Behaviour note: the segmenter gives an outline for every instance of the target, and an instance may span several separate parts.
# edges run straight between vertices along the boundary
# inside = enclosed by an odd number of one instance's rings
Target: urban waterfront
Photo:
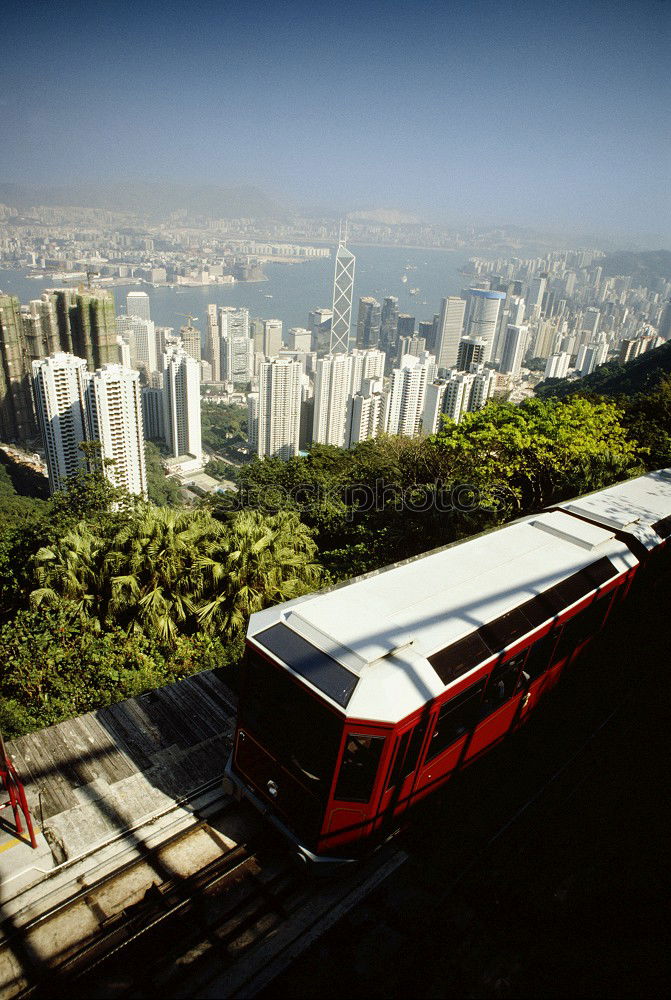
[[[115,285],[113,289],[118,313],[125,312],[125,293],[132,288],[142,288],[151,298],[151,317],[157,324],[178,329],[187,322],[188,315],[196,317],[202,330],[204,312],[208,303],[250,308],[250,315],[281,319],[285,332],[292,327],[306,325],[309,311],[317,306],[330,307],[332,301],[334,257],[326,259],[308,260],[293,264],[269,262],[263,266],[269,280],[256,283],[238,283],[233,286],[212,285],[186,288],[129,284]],[[468,277],[459,271],[471,256],[465,251],[371,247],[358,247],[352,244],[351,249],[356,255],[356,265],[353,302],[359,296],[372,295],[380,300],[388,294],[399,298],[399,311],[414,315],[418,321],[429,320],[439,311],[442,297],[457,294],[469,284]],[[43,280],[28,277],[25,269],[2,269],[0,273],[0,291],[15,295],[23,302],[38,297],[45,288],[62,287],[64,283],[48,277]],[[416,295],[411,294],[411,288],[419,288]],[[355,310],[352,325],[357,324]],[[405,274],[407,282],[401,280]]]

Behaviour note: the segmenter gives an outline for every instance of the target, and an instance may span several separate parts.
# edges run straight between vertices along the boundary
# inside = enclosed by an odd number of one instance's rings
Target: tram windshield
[[[328,798],[337,757],[344,720],[310,694],[287,672],[267,661],[252,649],[248,648],[239,711],[240,726],[245,729],[284,767],[289,771],[310,791],[323,802]]]

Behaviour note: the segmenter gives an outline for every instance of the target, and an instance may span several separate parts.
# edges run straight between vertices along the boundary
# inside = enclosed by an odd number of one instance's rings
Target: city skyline
[[[80,3],[67,3],[61,17],[43,21],[37,8],[14,5],[7,22],[1,109],[6,140],[0,153],[0,182],[58,184],[160,180],[202,185],[254,185],[290,211],[323,207],[340,212],[385,209],[443,221],[479,221],[618,234],[624,239],[647,234],[669,245],[671,224],[666,183],[670,155],[665,123],[671,92],[665,68],[671,29],[668,4],[639,1],[620,8],[603,3],[531,4],[517,0],[502,14],[496,5],[367,3],[356,5],[258,4],[251,11],[201,4],[185,32],[177,10],[149,3],[137,9],[114,3],[94,12]],[[41,56],[27,75],[22,55],[28,40]],[[329,156],[315,139],[328,135]]]

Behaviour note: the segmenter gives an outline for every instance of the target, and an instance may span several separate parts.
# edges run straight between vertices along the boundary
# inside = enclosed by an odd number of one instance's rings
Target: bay
[[[308,314],[312,309],[331,306],[334,270],[334,254],[330,258],[304,261],[293,264],[270,262],[263,265],[268,281],[256,283],[238,283],[231,287],[213,285],[186,289],[133,284],[113,286],[117,313],[125,313],[125,294],[132,288],[145,290],[150,298],[151,318],[159,325],[178,328],[187,322],[187,316],[199,317],[193,323],[203,329],[206,306],[210,303],[249,308],[251,317],[277,318],[283,321],[285,334],[293,326],[307,326]],[[356,256],[352,327],[355,331],[359,296],[372,295],[380,301],[388,294],[399,298],[399,311],[414,315],[417,321],[430,320],[439,311],[442,297],[456,294],[469,285],[468,277],[459,272],[471,254],[465,251],[458,251],[349,245]],[[26,277],[26,270],[0,269],[0,290],[18,296],[23,303],[38,297],[45,288],[60,286],[51,278],[38,280]],[[420,289],[416,296],[410,293],[411,287]],[[407,282],[401,280],[405,274]]]

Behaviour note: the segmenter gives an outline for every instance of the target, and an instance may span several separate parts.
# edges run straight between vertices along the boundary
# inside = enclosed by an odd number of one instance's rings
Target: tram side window
[[[527,651],[496,667],[490,677],[482,707],[482,717],[489,715],[510,699],[523,688],[528,678],[528,674],[522,674],[522,668],[527,656]]]
[[[384,737],[348,733],[334,798],[343,801],[368,802],[372,792],[384,743]]]
[[[404,780],[415,771],[417,762],[422,746],[428,723],[424,720],[418,723],[413,730],[404,733],[399,742],[396,756],[392,771],[387,786],[387,790],[395,787],[400,779]]]
[[[596,634],[600,629],[605,617],[606,612],[613,596],[610,594],[595,601],[580,613],[576,615],[565,624],[562,631],[554,658],[555,661],[561,660],[579,646],[587,639]]]
[[[525,672],[532,681],[538,678],[548,669],[555,658],[553,652],[558,639],[558,631],[554,630],[535,642],[531,648],[524,668]]]
[[[480,682],[458,695],[449,702],[442,706],[428,750],[426,760],[431,760],[472,729],[478,718],[484,682]]]

